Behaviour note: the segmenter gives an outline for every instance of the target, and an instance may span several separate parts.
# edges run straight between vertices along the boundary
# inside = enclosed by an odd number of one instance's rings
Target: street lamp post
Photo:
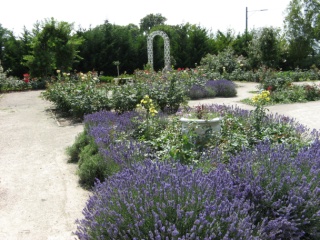
[[[246,31],[245,29],[246,37],[246,43],[248,39],[247,40],[248,30],[248,12],[253,12],[262,11],[266,11],[269,9],[264,9],[256,10],[248,11],[248,7],[246,7]]]

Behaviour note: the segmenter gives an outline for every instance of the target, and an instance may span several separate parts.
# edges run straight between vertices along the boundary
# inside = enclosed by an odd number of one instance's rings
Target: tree
[[[257,30],[253,32],[253,38],[248,47],[248,55],[250,64],[252,68],[257,68],[263,65],[271,68],[275,68],[279,66],[279,62],[281,57],[280,38],[280,30],[270,27],[268,28],[264,28]]]
[[[29,36],[27,31],[25,29],[25,31],[22,36],[22,37],[17,38],[12,34],[14,33],[10,32],[6,42],[5,44],[3,57],[4,65],[6,69],[10,69],[9,75],[19,77],[21,78],[23,74],[28,72],[28,68],[22,65],[23,59],[23,55],[28,54],[29,49],[28,45],[30,42]]]
[[[293,67],[306,67],[307,60],[309,56],[313,56],[319,51],[320,29],[320,4],[318,0],[291,0],[287,9],[285,20],[285,28],[287,39],[289,43],[289,60]]]
[[[195,65],[200,63],[201,59],[208,53],[210,52],[209,43],[209,38],[207,32],[207,30],[198,26],[194,25],[190,25],[188,29],[188,37],[189,35],[187,50],[190,57],[188,67],[195,67]]]
[[[280,59],[280,55],[279,35],[280,31],[281,30],[270,27],[268,28],[264,28],[262,29],[259,37],[261,56],[261,60],[262,64],[268,67],[275,68],[278,66]]]
[[[4,49],[5,47],[5,42],[6,42],[9,35],[9,30],[5,29],[7,28],[2,27],[1,23],[0,26],[0,60],[3,60]]]
[[[152,28],[153,27],[159,25],[164,25],[167,20],[166,18],[161,15],[162,14],[156,13],[158,14],[150,14],[146,16],[140,20],[140,31],[143,32],[149,33],[149,32]]]
[[[77,49],[82,42],[81,38],[71,34],[73,30],[73,25],[66,22],[57,22],[53,18],[47,19],[44,22],[35,24],[33,32],[33,37],[30,46],[31,50],[29,54],[24,56],[25,64],[30,70],[30,74],[35,77],[47,77],[53,74],[54,69],[58,69],[62,71],[69,71],[71,68],[73,63],[79,59],[78,53]]]
[[[216,44],[218,52],[224,51],[226,49],[231,46],[234,40],[234,34],[232,30],[230,29],[228,29],[226,33],[224,33],[218,30],[216,36]]]
[[[245,57],[247,57],[248,56],[247,41],[252,41],[252,34],[250,33],[245,33],[241,34],[239,33],[236,37],[231,44],[234,51],[236,55],[240,56],[241,55]]]

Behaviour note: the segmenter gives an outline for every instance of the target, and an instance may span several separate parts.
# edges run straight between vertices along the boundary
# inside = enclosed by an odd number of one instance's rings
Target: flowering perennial
[[[318,239],[320,235],[320,150],[320,142],[316,141],[308,148],[303,148],[295,154],[296,148],[283,145],[272,147],[269,142],[260,143],[254,151],[246,150],[231,159],[230,164],[221,164],[214,170],[206,174],[201,171],[175,163],[167,162],[152,162],[148,160],[122,171],[108,179],[103,184],[98,181],[84,211],[84,219],[78,221],[78,229],[76,233],[80,239],[227,239]]]
[[[270,101],[270,91],[266,90],[264,90],[259,93],[260,94],[255,94],[252,98],[252,102],[256,105],[264,105],[268,102]]]
[[[216,167],[205,173],[200,169],[170,161],[162,161],[155,157],[148,159],[149,149],[145,144],[130,137],[130,132],[136,128],[141,116],[136,112],[127,112],[120,115],[105,111],[85,116],[85,121],[89,133],[94,139],[107,163],[113,161],[120,165],[120,171],[101,182],[97,181],[83,213],[85,218],[77,221],[78,225],[76,235],[81,239],[201,239],[320,239],[320,141],[315,138],[309,146],[301,148],[293,144],[274,145],[267,139],[251,149],[244,149],[235,156],[230,156],[228,163],[223,163],[221,152],[216,149],[206,150],[200,160],[209,162]],[[291,126],[299,134],[303,134],[308,130],[291,119],[278,115],[269,115],[261,120],[267,123],[282,122]],[[211,104],[210,109],[223,115],[230,114],[247,118],[251,116],[251,112],[237,108]]]
[[[142,100],[141,100],[140,104],[137,105],[137,108],[142,108],[146,110],[148,115],[149,113],[152,116],[156,116],[154,115],[158,113],[158,112],[155,107],[151,98],[147,95],[146,94]]]

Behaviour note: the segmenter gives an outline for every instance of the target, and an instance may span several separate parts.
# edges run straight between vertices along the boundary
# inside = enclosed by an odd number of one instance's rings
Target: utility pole
[[[264,9],[256,10],[248,11],[248,7],[246,7],[246,28],[245,32],[246,38],[246,44],[248,41],[248,12],[253,12],[262,11],[266,11],[269,9]]]

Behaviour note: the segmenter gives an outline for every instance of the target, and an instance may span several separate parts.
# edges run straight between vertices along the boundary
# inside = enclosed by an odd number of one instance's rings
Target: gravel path
[[[81,212],[89,194],[78,185],[78,178],[76,174],[76,164],[67,164],[67,157],[65,153],[65,148],[73,143],[75,136],[83,130],[82,125],[59,127],[49,110],[51,104],[40,98],[40,91],[23,92],[4,94],[0,97],[0,240],[28,239],[36,240],[53,239],[57,240],[76,239],[72,232],[76,230],[75,220],[82,217]]]

